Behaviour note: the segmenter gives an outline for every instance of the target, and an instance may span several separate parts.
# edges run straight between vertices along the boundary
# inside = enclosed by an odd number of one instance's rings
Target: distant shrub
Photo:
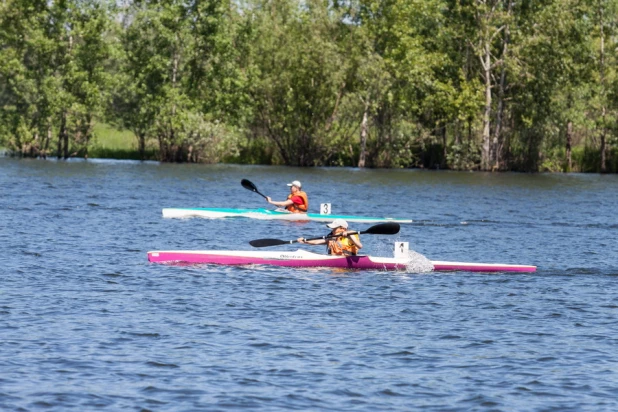
[[[238,150],[235,154],[226,156],[223,160],[224,163],[251,164],[252,165],[275,165],[282,164],[274,145],[270,140],[264,137],[259,137],[257,138],[248,138],[241,142]]]

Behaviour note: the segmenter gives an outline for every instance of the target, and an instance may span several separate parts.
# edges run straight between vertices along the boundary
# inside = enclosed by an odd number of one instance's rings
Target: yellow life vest
[[[329,255],[347,255],[345,256],[357,255],[359,249],[356,245],[350,238],[351,236],[355,236],[357,240],[360,240],[359,236],[356,234],[350,236],[344,237],[338,237],[334,239],[328,240],[327,245],[327,250]]]

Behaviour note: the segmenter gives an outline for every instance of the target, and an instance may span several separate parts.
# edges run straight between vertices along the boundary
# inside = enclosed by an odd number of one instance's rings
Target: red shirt
[[[303,198],[299,196],[295,196],[295,195],[291,197],[290,200],[292,200],[294,204],[299,205],[303,205],[304,203]]]

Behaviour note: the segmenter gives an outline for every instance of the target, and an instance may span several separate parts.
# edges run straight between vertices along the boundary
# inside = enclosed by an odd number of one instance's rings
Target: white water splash
[[[406,264],[406,273],[426,273],[434,271],[434,267],[430,260],[423,255],[412,250],[408,250],[408,261]]]

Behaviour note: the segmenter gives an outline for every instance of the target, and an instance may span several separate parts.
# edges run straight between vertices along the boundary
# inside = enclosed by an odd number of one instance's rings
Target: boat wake
[[[408,250],[408,261],[406,264],[406,273],[425,273],[432,272],[434,269],[432,262],[423,255],[412,250]]]

